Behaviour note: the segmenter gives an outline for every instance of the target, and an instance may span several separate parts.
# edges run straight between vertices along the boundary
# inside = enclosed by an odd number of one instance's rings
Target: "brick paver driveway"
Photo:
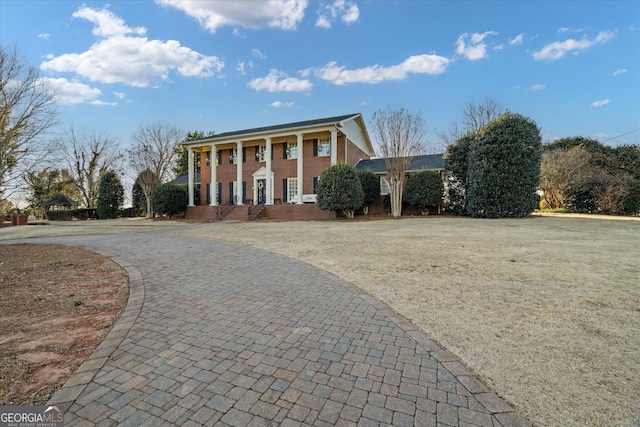
[[[79,245],[111,255],[129,271],[132,289],[127,309],[105,341],[51,400],[66,407],[65,425],[146,425],[317,426],[350,425],[498,426],[529,425],[452,356],[391,310],[336,277],[298,261],[260,250],[155,232],[130,235],[84,236],[30,240]]]

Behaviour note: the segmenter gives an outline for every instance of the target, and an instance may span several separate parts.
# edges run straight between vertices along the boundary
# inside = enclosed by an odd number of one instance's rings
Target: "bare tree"
[[[489,97],[485,97],[484,101],[480,103],[469,102],[463,109],[462,114],[462,119],[460,123],[456,122],[452,123],[447,131],[436,133],[441,140],[447,145],[454,143],[464,135],[470,132],[474,132],[478,131],[489,123],[502,115],[505,111],[501,104]]]
[[[141,172],[136,179],[136,181],[142,190],[146,200],[147,207],[146,212],[148,213],[152,212],[151,205],[151,198],[153,191],[157,188],[160,183],[160,180],[156,174],[150,170],[146,169]],[[148,214],[149,218],[152,215]]]
[[[0,201],[8,196],[19,187],[22,182],[19,178],[36,164],[40,155],[47,152],[48,146],[42,140],[50,129],[56,126],[58,122],[57,108],[53,102],[55,96],[46,85],[46,81],[40,78],[38,71],[33,67],[26,67],[19,57],[16,49],[8,50],[0,46]]]
[[[171,168],[174,162],[176,155],[176,146],[184,139],[184,135],[182,131],[176,127],[165,123],[156,123],[154,124],[140,125],[139,129],[133,134],[132,138],[133,142],[132,146],[128,151],[128,156],[129,164],[137,179],[144,171],[146,176],[157,179],[156,185],[169,179],[172,171]],[[149,217],[153,216],[150,203],[151,194],[155,188],[152,183],[153,180],[149,180],[149,186],[146,191],[143,185],[143,190],[147,199],[147,203],[148,209],[147,213]],[[139,182],[141,186],[144,184]]]
[[[81,198],[81,203],[88,208],[96,208],[100,179],[110,170],[118,170],[123,156],[116,139],[105,133],[93,132],[89,133],[78,132],[72,127],[59,141],[59,153],[63,155],[62,161],[67,163],[68,167]]]
[[[565,208],[571,205],[574,201],[575,194],[588,189],[593,176],[596,176],[599,172],[597,168],[591,164],[591,156],[587,150],[580,146],[574,147],[569,150],[556,150],[544,152],[543,154],[541,166],[540,188],[543,192],[543,197],[547,204],[551,208]]]
[[[386,178],[389,183],[390,190],[391,212],[393,217],[400,217],[402,209],[402,196],[407,177],[407,172],[414,156],[425,150],[425,130],[424,121],[421,115],[412,113],[406,109],[394,110],[388,108],[374,113],[371,120],[374,137],[377,141],[380,153],[384,157],[387,170]]]

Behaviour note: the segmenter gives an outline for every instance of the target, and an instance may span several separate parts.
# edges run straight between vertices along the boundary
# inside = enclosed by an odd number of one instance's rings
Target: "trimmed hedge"
[[[54,221],[67,221],[76,220],[97,219],[96,209],[80,208],[82,209],[64,210],[46,211],[46,215],[49,220]]]

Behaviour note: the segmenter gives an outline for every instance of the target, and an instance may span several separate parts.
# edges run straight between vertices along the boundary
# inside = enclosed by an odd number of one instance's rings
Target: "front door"
[[[258,200],[258,204],[265,204],[266,202],[266,179],[259,179],[257,180],[257,184],[258,192],[257,190]]]

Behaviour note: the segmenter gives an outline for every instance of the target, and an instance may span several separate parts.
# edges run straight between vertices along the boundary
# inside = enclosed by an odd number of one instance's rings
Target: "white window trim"
[[[387,177],[381,176],[380,179],[380,194],[382,195],[386,195],[390,194],[390,186],[386,178]]]
[[[287,159],[297,159],[298,157],[298,146],[297,141],[292,141],[294,142],[288,142],[287,149]],[[295,155],[291,153],[295,151]]]
[[[295,203],[297,202],[298,192],[298,181],[297,177],[295,178],[288,178],[287,181],[287,199],[289,203]],[[291,184],[295,183],[295,185]]]
[[[331,155],[331,142],[330,138],[326,138],[324,139],[319,139],[317,143],[317,153],[318,157],[327,157]],[[322,145],[326,147],[326,151],[321,151],[321,150]]]

